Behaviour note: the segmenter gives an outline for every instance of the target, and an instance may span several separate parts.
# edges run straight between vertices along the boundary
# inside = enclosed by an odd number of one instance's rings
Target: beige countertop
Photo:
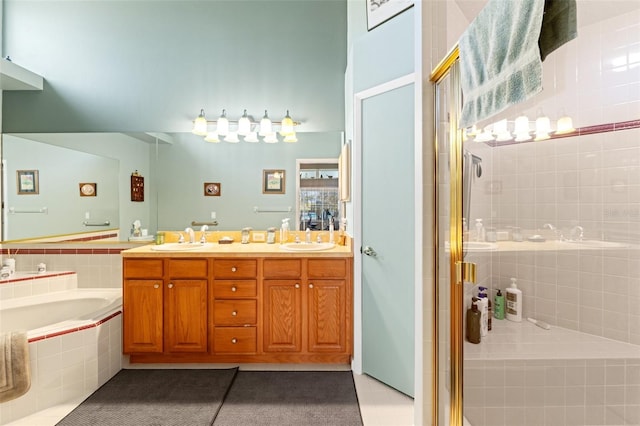
[[[351,240],[348,238],[345,246],[336,245],[330,249],[318,251],[290,251],[282,249],[279,244],[269,244],[252,242],[248,244],[243,244],[236,242],[229,244],[207,243],[203,246],[188,250],[170,251],[157,251],[153,249],[153,244],[146,245],[126,250],[121,252],[122,256],[128,258],[135,257],[139,258],[158,257],[264,257],[320,257],[324,258],[339,257],[353,257],[353,252],[351,244]]]

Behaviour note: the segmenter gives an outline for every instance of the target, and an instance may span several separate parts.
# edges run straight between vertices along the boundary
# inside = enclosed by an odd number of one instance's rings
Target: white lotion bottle
[[[511,286],[506,289],[505,301],[506,303],[506,319],[511,321],[518,322],[522,322],[522,291],[517,288],[516,278],[511,278]]]
[[[478,309],[481,313],[481,320],[480,329],[481,337],[484,337],[488,335],[488,299],[484,297],[478,297],[476,302]]]

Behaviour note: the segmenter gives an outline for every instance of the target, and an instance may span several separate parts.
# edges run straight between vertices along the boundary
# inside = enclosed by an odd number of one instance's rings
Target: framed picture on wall
[[[263,187],[262,194],[285,194],[285,170],[263,170]]]
[[[404,11],[408,9],[414,5],[414,0],[366,0],[367,14],[367,27],[369,31]]]
[[[80,196],[83,197],[93,197],[97,196],[97,184],[95,183],[81,183],[79,184]]]
[[[17,193],[20,195],[39,194],[39,183],[38,170],[17,170]]]

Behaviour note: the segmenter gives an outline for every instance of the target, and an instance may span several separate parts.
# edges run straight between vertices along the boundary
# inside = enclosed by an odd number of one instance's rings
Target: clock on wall
[[[220,183],[209,182],[205,182],[204,185],[204,195],[207,196],[220,196],[221,192],[221,187]]]

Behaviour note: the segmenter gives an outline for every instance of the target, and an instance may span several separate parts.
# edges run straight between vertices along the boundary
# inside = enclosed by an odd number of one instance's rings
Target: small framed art
[[[39,181],[38,170],[17,170],[17,193],[20,195],[39,194]]]
[[[216,182],[205,182],[204,185],[204,196],[220,196],[221,194],[221,184]]]
[[[93,197],[97,196],[97,184],[95,183],[80,183],[79,186],[80,196],[83,197]]]
[[[285,194],[285,170],[263,170],[263,181],[262,194]]]

